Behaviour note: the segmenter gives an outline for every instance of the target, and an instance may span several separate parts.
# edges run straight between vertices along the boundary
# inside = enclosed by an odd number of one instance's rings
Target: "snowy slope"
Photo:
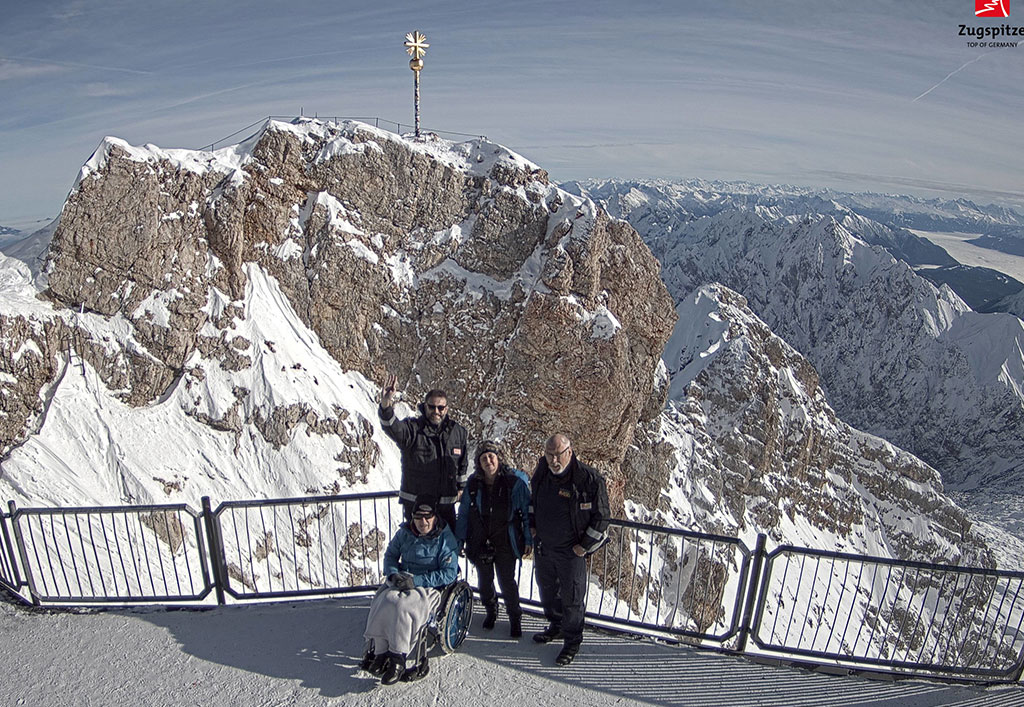
[[[992,304],[991,311],[1007,312],[1013,314],[1019,318],[1024,319],[1024,290],[1015,294],[1006,297]]]
[[[944,496],[938,473],[918,459],[875,436],[861,432],[839,419],[829,404],[817,373],[807,360],[774,333],[750,311],[743,297],[719,285],[701,287],[678,304],[679,321],[664,354],[670,377],[670,402],[653,433],[664,453],[673,458],[664,466],[669,479],[660,498],[632,507],[637,520],[739,536],[752,547],[757,532],[765,532],[774,542],[906,559],[927,557],[957,564],[982,565],[990,563],[982,541],[963,512]]]
[[[125,404],[103,382],[91,366],[75,355],[63,362],[63,372],[39,430],[4,461],[0,493],[22,505],[106,505],[184,502],[196,507],[201,496],[209,495],[217,501],[396,488],[397,453],[375,424],[377,389],[360,375],[343,371],[320,345],[316,335],[301,322],[273,279],[251,266],[245,300],[248,316],[234,321],[232,332],[252,342],[253,366],[229,372],[196,352],[186,372],[158,402],[140,408]],[[46,311],[46,306],[29,299],[33,292],[24,272],[21,279],[6,277],[0,296],[0,308],[24,313],[32,306],[38,316],[56,317],[100,340],[124,334],[124,328],[96,314]],[[240,433],[215,429],[199,420],[221,419],[231,411],[245,419],[270,418],[275,406],[302,406],[305,420],[284,446],[253,429]],[[382,449],[358,463],[337,461],[336,457]],[[342,434],[317,432],[327,420],[338,426]],[[253,392],[239,401],[233,391],[244,388]],[[17,272],[7,260],[3,273]]]

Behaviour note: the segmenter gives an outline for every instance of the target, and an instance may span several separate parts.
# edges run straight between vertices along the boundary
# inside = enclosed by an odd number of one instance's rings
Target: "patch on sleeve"
[[[586,503],[581,503],[580,506],[580,510],[590,510],[592,509],[592,505],[591,501]]]
[[[462,449],[457,447],[452,449],[452,454],[455,455],[461,455],[462,453]]]

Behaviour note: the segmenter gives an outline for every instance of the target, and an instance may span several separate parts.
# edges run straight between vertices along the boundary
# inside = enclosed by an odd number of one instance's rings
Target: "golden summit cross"
[[[404,45],[408,54],[413,57],[409,63],[410,68],[414,73],[415,137],[420,138],[420,97],[419,78],[423,65],[422,57],[430,45],[426,41],[426,37],[417,30],[406,34]]]

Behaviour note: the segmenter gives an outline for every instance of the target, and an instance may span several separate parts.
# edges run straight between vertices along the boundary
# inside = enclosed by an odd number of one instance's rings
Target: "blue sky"
[[[484,135],[531,158],[559,180],[599,177],[712,178],[905,193],[1024,204],[1021,158],[1024,153],[1024,48],[969,48],[957,25],[996,26],[1008,21],[976,20],[972,0],[845,0],[562,2],[318,2],[99,0],[0,0],[0,225],[56,216],[77,172],[105,134],[164,147],[202,147],[268,115],[373,116],[406,123],[412,120],[412,77],[402,45],[405,33],[419,28],[430,42],[422,78],[423,127]],[[1024,27],[1024,0],[1011,4],[1010,22]]]

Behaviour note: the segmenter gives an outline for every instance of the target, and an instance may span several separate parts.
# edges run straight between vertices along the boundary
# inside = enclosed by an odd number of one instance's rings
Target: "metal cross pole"
[[[417,30],[406,34],[404,44],[408,54],[413,57],[409,63],[410,68],[414,73],[415,132],[416,139],[420,137],[420,99],[419,78],[423,65],[422,57],[430,45],[425,41],[426,37]]]

